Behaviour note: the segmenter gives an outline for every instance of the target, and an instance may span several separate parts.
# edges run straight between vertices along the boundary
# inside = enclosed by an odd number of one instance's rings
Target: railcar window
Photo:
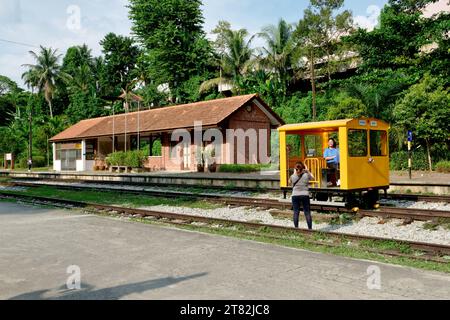
[[[306,135],[305,138],[305,144],[306,156],[309,157],[321,157],[323,156],[323,152],[322,147],[323,149],[322,137],[318,135]]]
[[[287,144],[289,147],[290,152],[289,153],[289,157],[296,157],[300,156],[301,150],[301,140],[299,135],[288,135],[287,138]]]
[[[352,157],[362,157],[367,156],[367,130],[362,130],[352,129],[348,131],[348,140],[349,156]]]
[[[387,135],[386,131],[375,130],[371,130],[370,133],[370,155],[373,156],[387,156]]]

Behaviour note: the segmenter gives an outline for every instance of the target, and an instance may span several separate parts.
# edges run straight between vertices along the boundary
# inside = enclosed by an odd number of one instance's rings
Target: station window
[[[63,160],[70,156],[75,157],[75,160],[80,160],[82,159],[81,152],[81,142],[77,142],[73,143],[57,143],[55,147],[56,150],[55,157],[56,160]]]
[[[373,156],[387,156],[387,133],[386,131],[376,130],[370,130],[370,155]]]
[[[363,157],[367,156],[367,131],[365,130],[350,129],[348,132],[348,142],[349,156],[352,157]]]
[[[85,145],[86,151],[86,160],[95,160],[96,156],[97,142],[96,138],[92,140],[86,140],[86,147]]]

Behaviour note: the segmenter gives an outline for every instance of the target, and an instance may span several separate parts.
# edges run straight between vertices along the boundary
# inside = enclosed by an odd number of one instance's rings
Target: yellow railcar
[[[289,177],[293,172],[296,162],[300,161],[306,164],[315,178],[311,183],[311,192],[316,200],[329,200],[334,195],[342,195],[349,206],[355,206],[362,199],[368,200],[369,205],[374,205],[378,199],[379,190],[386,191],[389,187],[389,149],[388,144],[389,124],[377,119],[369,118],[361,118],[285,125],[279,128],[280,150],[280,187],[286,192],[289,188]],[[328,142],[331,137],[338,143],[337,148],[340,160],[337,169],[327,169],[327,162],[324,157],[324,151],[328,146]],[[334,179],[334,183],[329,182]]]

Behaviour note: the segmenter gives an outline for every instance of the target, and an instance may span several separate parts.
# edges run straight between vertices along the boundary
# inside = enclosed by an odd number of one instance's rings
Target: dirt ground
[[[446,173],[442,173],[425,171],[412,171],[412,178],[410,181],[408,171],[391,171],[390,176],[391,182],[419,182],[423,183],[446,184],[450,184],[450,174]]]

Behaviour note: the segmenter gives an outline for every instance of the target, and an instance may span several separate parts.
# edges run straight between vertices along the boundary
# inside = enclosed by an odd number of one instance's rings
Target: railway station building
[[[252,94],[189,104],[154,109],[84,120],[72,126],[50,139],[53,146],[53,170],[58,171],[91,171],[107,169],[106,157],[115,151],[145,150],[147,156],[143,167],[148,171],[197,171],[199,163],[204,163],[203,152],[214,144],[213,162],[218,166],[225,164],[245,164],[266,163],[270,161],[271,133],[285,123],[257,94]],[[160,147],[156,153],[154,147],[157,143]]]

